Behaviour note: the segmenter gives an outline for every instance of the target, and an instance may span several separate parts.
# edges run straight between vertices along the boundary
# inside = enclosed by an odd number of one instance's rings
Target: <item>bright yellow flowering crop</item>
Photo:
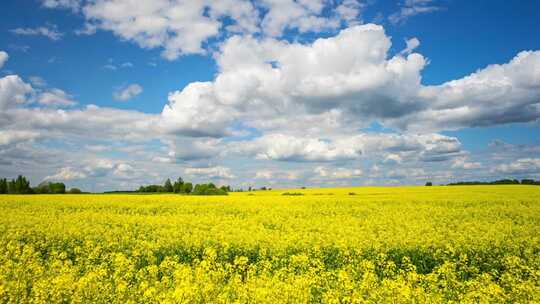
[[[540,301],[540,186],[512,186],[346,188],[298,190],[286,191],[305,195],[281,195],[284,191],[252,192],[210,197],[170,195],[62,195],[0,196],[0,303],[343,303],[531,303]]]

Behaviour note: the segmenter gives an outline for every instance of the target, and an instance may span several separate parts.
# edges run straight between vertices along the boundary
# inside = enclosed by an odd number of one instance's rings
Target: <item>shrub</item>
[[[195,186],[192,193],[194,195],[228,195],[227,191],[223,189],[218,188],[212,183],[208,183],[210,184],[199,184],[195,185]]]
[[[78,188],[72,188],[67,192],[70,194],[80,194],[83,192]]]

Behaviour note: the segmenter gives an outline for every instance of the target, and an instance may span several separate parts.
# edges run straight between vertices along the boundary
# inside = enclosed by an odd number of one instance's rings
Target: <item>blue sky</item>
[[[163,0],[133,7],[128,0],[61,0],[5,1],[0,4],[0,62],[0,156],[0,176],[12,177],[22,172],[36,184],[44,179],[59,180],[94,191],[135,188],[138,184],[155,182],[178,176],[197,181],[208,180],[240,187],[270,185],[276,187],[381,184],[422,184],[428,180],[440,183],[464,179],[540,178],[540,51],[539,1],[522,1],[518,4],[503,1],[415,0],[393,1],[371,0],[256,1],[230,0],[221,2],[195,1],[187,3]]]

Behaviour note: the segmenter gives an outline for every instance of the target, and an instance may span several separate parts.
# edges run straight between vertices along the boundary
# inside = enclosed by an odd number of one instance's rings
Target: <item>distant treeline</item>
[[[30,183],[25,176],[19,175],[16,179],[8,180],[5,178],[0,178],[0,194],[61,194],[68,193],[75,194],[82,193],[81,189],[76,188],[72,188],[68,191],[66,191],[66,187],[64,183],[58,182],[43,182],[35,187],[31,187]]]
[[[192,182],[185,182],[180,176],[173,184],[170,179],[167,179],[163,185],[153,185],[141,186],[136,192],[147,193],[176,193],[180,194],[201,195],[228,195],[228,192],[232,191],[230,186],[223,186],[218,188],[215,184],[211,183],[201,184],[196,184],[194,187]]]
[[[172,193],[196,195],[226,195],[232,191],[230,186],[217,187],[214,183],[205,183],[193,185],[191,182],[184,182],[182,178],[178,178],[173,184],[169,178],[165,181],[164,185],[153,185],[141,186],[137,191],[110,191],[105,193]],[[20,174],[16,179],[9,180],[5,178],[0,178],[0,194],[63,194],[67,193],[74,194],[85,193],[77,188],[73,188],[66,190],[65,184],[61,182],[51,182],[45,181],[34,187],[31,186],[29,180]]]
[[[540,181],[538,181],[531,179],[523,179],[520,181],[516,179],[503,179],[494,181],[489,182],[473,181],[459,182],[447,184],[450,186],[459,185],[510,185],[514,184],[529,185],[540,185]]]

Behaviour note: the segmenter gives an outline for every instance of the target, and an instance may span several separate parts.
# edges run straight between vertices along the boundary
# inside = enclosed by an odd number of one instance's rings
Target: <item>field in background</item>
[[[228,196],[126,195],[66,195],[0,196],[0,303],[40,302],[45,303],[71,302],[90,303],[212,303],[216,302],[287,303],[323,302],[332,303],[362,303],[513,302],[540,301],[540,186],[390,187],[339,188],[232,193]],[[285,192],[304,195],[281,195]]]

